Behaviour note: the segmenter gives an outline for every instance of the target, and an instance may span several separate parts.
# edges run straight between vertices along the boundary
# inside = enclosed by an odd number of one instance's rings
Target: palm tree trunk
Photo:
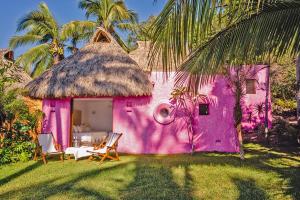
[[[238,68],[236,72],[236,81],[234,81],[235,87],[234,96],[235,94],[235,101],[234,114],[235,126],[239,142],[240,152],[240,157],[243,161],[245,157],[244,156],[243,140],[242,131],[242,115],[243,115],[242,111],[242,107],[241,103],[242,99],[243,91],[242,85],[242,81],[240,77],[240,73],[239,73],[241,68]]]
[[[297,90],[296,96],[297,106],[297,124],[299,128],[300,126],[300,55],[298,55],[296,61],[296,80],[297,88],[296,86]],[[300,143],[300,133],[298,133],[298,143]]]
[[[243,142],[242,129],[242,125],[240,122],[236,127],[236,129],[238,137],[240,149],[240,156],[241,160],[244,160],[245,158],[244,151]]]
[[[240,102],[240,99],[237,94],[236,99],[236,103],[234,108],[235,122],[235,127],[237,134],[239,143],[240,153],[240,157],[243,161],[245,157],[244,156],[243,140],[242,129],[242,110]]]

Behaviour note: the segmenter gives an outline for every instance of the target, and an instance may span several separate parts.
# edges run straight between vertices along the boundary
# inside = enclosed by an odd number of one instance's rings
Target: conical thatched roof
[[[138,96],[151,95],[152,89],[152,85],[147,76],[134,60],[130,58],[128,54],[119,46],[111,35],[101,28],[98,28],[92,39],[88,45],[81,49],[75,54],[65,59],[53,67],[31,82],[26,86],[30,97],[43,99],[44,98],[84,97],[109,96]]]
[[[1,65],[11,65],[11,67],[6,71],[5,76],[10,77],[15,81],[7,86],[6,87],[6,91],[13,89],[22,88],[32,80],[32,78],[20,67],[14,64],[13,51],[8,49],[0,49],[0,70],[3,66]]]

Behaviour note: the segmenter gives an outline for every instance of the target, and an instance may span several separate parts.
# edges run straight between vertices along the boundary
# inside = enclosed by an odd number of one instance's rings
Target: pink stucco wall
[[[129,153],[147,153],[152,154],[157,153],[162,154],[183,153],[187,153],[191,151],[191,147],[184,121],[180,118],[176,118],[174,122],[167,125],[163,125],[155,121],[153,117],[154,110],[160,103],[169,101],[174,85],[174,80],[171,76],[167,81],[163,81],[163,77],[162,73],[152,73],[152,79],[155,83],[152,97],[134,98],[116,98],[114,101],[114,125],[113,129],[117,132],[123,132],[124,134],[119,144],[119,151]],[[215,82],[207,85],[200,90],[200,93],[207,95],[209,100],[210,105],[209,110],[210,114],[206,116],[197,116],[195,122],[197,133],[194,142],[196,151],[213,151],[234,152],[238,151],[238,147],[235,132],[233,127],[232,110],[234,102],[232,97],[226,87],[226,83],[224,79],[219,79]],[[126,104],[133,105],[130,107]]]
[[[69,144],[70,138],[70,115],[71,103],[71,99],[61,99],[57,100],[53,99],[45,99],[44,98],[42,107],[44,115],[42,131],[44,132],[42,133],[48,133],[52,132],[53,135],[57,143],[61,145],[62,145],[63,150],[64,149],[71,145]]]
[[[191,152],[191,146],[184,121],[181,117],[176,117],[174,121],[167,125],[163,125],[154,120],[153,114],[155,109],[163,102],[169,102],[174,85],[174,79],[172,74],[167,81],[164,81],[162,72],[154,72],[151,76],[154,86],[152,96],[148,97],[117,97],[113,99],[113,131],[124,133],[119,142],[118,150],[125,153],[144,154],[164,154],[187,153]],[[239,147],[234,125],[233,116],[234,98],[227,81],[224,77],[217,77],[214,81],[200,88],[200,93],[206,95],[209,103],[209,115],[203,116],[196,115],[194,125],[196,132],[194,139],[195,151],[206,151],[235,152],[239,151]],[[44,128],[44,132],[53,132],[57,141],[65,147],[69,146],[70,114],[70,99],[62,100],[44,100],[43,105],[43,110],[45,114]],[[256,94],[247,94],[243,100],[243,106],[244,112],[243,126],[245,130],[251,130],[264,120],[263,116],[259,116],[255,111],[255,104],[265,103],[266,85],[265,87],[266,75],[266,69],[262,66],[256,66],[255,78],[257,82]],[[271,126],[271,109],[269,109],[269,126]],[[251,113],[251,119],[249,119],[249,113]],[[196,112],[199,112],[197,107]]]
[[[160,103],[169,101],[174,85],[174,79],[172,74],[167,81],[163,81],[163,75],[160,71],[151,74],[151,78],[154,83],[153,95],[150,97],[128,98],[114,98],[113,120],[114,124],[113,128],[115,132],[125,133],[119,143],[119,150],[126,153],[161,154],[186,153],[191,151],[191,145],[190,145],[185,125],[182,119],[176,118],[174,122],[167,125],[163,125],[155,121],[153,117],[153,113],[155,109]],[[194,142],[195,146],[195,151],[206,151],[235,152],[239,151],[239,147],[233,119],[234,98],[231,90],[228,85],[227,79],[223,77],[217,77],[214,81],[204,86],[200,89],[200,93],[206,95],[209,102],[209,115],[203,116],[197,115],[195,122],[196,133]],[[248,94],[244,97],[243,102],[244,115],[243,126],[246,130],[253,130],[259,123],[263,123],[264,116],[260,117],[253,111],[256,104],[264,103],[266,91],[265,88],[266,74],[266,70],[264,66],[257,66],[254,68],[255,74],[254,78],[257,79],[256,94]],[[252,110],[252,119],[248,120],[248,114]],[[271,119],[271,109],[269,109],[269,122]]]

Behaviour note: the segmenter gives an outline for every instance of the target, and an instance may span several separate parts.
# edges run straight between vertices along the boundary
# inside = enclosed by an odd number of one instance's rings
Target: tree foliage
[[[29,108],[21,97],[21,90],[19,89],[8,90],[9,86],[19,79],[16,77],[12,77],[8,72],[12,70],[16,67],[13,63],[7,63],[3,61],[0,61],[0,164],[20,161],[26,161],[31,158],[33,154],[33,150],[35,146],[30,133],[35,130],[38,124],[39,120],[41,116],[41,111],[37,111],[33,113],[29,113]]]
[[[17,59],[17,63],[21,65],[24,69],[34,77],[39,75],[47,69],[64,58],[65,54],[65,49],[66,45],[70,49],[76,49],[78,41],[84,40],[89,37],[89,33],[94,31],[90,23],[80,22],[71,22],[64,25],[63,26],[59,25],[46,3],[40,3],[37,10],[31,11],[18,21],[17,32],[22,33],[19,35],[13,36],[10,40],[9,44],[10,48],[14,49],[23,46],[32,46]],[[70,40],[70,45],[66,42]]]
[[[152,61],[158,57],[162,59],[167,72],[171,67],[183,63],[178,70],[177,83],[181,85],[189,83],[200,84],[206,82],[226,64],[239,64],[263,61],[270,55],[276,58],[281,57],[286,54],[293,55],[298,52],[300,42],[299,38],[300,1],[296,0],[272,0],[262,1],[258,0],[226,1],[219,0],[205,1],[200,0],[196,1],[192,0],[183,1],[169,0],[163,11],[158,17],[153,26],[153,38],[151,56]]]
[[[79,8],[86,10],[86,17],[88,18],[92,17],[96,19],[95,23],[95,27],[100,26],[102,27],[112,34],[116,40],[124,50],[129,51],[129,49],[125,43],[117,32],[117,30],[126,31],[132,31],[135,29],[137,22],[137,15],[134,11],[127,8],[125,2],[122,0],[81,0],[79,3]]]

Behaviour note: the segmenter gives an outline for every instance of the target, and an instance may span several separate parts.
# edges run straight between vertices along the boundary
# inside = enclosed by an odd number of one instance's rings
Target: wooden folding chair
[[[64,153],[61,148],[61,145],[57,144],[59,143],[56,143],[52,133],[46,133],[38,135],[39,149],[41,149],[41,153],[42,159],[45,165],[46,163],[47,165],[47,161],[46,156],[49,155],[59,155],[61,160],[64,161]]]
[[[120,160],[117,150],[117,147],[118,141],[122,135],[122,133],[109,133],[109,134],[105,140],[105,142],[100,145],[99,148],[96,148],[92,151],[87,151],[93,154],[93,156],[96,156],[101,157],[100,163],[101,163],[107,158],[114,160]],[[111,152],[115,152],[115,156],[113,156],[112,157]]]

